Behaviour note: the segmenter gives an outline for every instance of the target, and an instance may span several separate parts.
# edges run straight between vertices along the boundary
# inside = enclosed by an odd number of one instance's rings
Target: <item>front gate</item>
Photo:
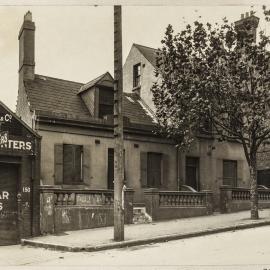
[[[17,196],[18,186],[17,188],[18,178],[18,166],[12,164],[0,163],[0,245],[5,245],[14,244],[18,243],[18,215]]]

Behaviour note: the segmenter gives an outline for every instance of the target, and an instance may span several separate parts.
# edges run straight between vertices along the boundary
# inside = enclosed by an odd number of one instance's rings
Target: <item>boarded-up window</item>
[[[147,157],[147,187],[152,188],[157,188],[161,187],[162,176],[161,171],[162,173],[162,154],[158,153],[148,152]]]
[[[195,157],[186,157],[186,179],[185,184],[192,187],[193,188],[198,191],[200,190],[200,186],[199,171],[199,158]]]
[[[83,168],[82,170],[83,162],[83,150],[82,146],[78,145],[64,144],[63,147],[63,183],[66,184],[74,184],[79,183],[83,181]]]
[[[223,160],[223,183],[224,185],[228,185],[234,187],[238,186],[237,185],[237,161],[233,160]]]

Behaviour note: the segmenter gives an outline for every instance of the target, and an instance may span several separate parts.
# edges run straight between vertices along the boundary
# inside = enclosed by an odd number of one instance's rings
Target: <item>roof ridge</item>
[[[35,76],[42,77],[43,77],[56,80],[61,81],[71,82],[72,83],[84,85],[84,83],[74,81],[58,78],[45,75],[35,74]]]
[[[151,47],[139,44],[135,43],[133,43],[134,46],[138,46],[150,49],[157,50],[158,50],[158,49]]]

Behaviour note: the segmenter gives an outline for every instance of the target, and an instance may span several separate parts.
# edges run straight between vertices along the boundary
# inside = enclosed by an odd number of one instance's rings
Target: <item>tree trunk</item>
[[[256,157],[251,160],[249,168],[250,172],[250,193],[251,211],[251,219],[259,219],[258,208],[258,197],[257,182]]]

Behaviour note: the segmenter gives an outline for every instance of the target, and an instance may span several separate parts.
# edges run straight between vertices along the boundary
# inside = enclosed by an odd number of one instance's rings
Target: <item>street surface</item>
[[[248,229],[240,231],[223,233],[200,237],[142,246],[88,253],[86,252],[73,253],[47,250],[40,248],[13,246],[0,247],[0,269],[18,269],[13,266],[20,266],[19,269],[170,269],[216,269],[251,269],[270,270],[270,226],[266,226],[258,228]]]

